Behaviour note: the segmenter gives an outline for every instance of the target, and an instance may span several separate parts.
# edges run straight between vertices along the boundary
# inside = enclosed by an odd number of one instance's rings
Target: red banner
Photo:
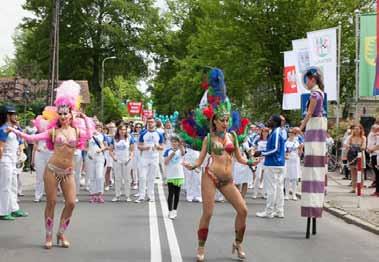
[[[128,105],[128,113],[131,114],[140,114],[142,110],[142,102],[129,102]]]
[[[288,66],[284,68],[284,94],[298,93],[297,92],[297,83],[295,66]]]

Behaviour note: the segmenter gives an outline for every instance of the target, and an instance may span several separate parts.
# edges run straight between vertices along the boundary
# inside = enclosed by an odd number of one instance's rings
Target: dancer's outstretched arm
[[[207,154],[207,147],[208,141],[207,137],[205,137],[202,144],[202,148],[200,152],[200,154],[198,158],[195,162],[194,164],[189,164],[191,163],[185,162],[184,161],[183,166],[190,170],[193,170],[199,167],[200,167],[204,160]]]
[[[51,135],[50,130],[47,130],[41,133],[32,135],[27,134],[16,129],[12,127],[8,127],[9,130],[29,142],[33,142],[50,139]]]

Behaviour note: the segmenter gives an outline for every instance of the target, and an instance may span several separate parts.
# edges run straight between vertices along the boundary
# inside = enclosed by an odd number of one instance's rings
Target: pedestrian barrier
[[[360,206],[360,200],[362,192],[362,152],[359,152],[357,158],[357,178],[356,189],[356,193],[358,197],[358,209]]]

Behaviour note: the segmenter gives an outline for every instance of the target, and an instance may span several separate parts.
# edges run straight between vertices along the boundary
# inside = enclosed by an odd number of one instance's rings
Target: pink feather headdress
[[[61,107],[66,106],[70,108],[72,110],[78,110],[80,105],[80,85],[76,83],[76,82],[72,80],[67,80],[69,81],[65,81],[57,88],[56,99],[54,103],[56,107]]]

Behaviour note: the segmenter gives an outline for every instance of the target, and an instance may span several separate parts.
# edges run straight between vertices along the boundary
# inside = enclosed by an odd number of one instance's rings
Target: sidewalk
[[[362,191],[362,196],[358,198],[357,194],[349,193],[351,186],[349,186],[350,180],[342,180],[342,175],[334,173],[328,173],[328,180],[327,194],[324,206],[325,210],[340,218],[345,220],[348,224],[349,222],[376,234],[379,234],[379,197],[368,196],[375,190],[371,188],[367,188],[371,183],[371,181],[365,181],[365,186]]]

